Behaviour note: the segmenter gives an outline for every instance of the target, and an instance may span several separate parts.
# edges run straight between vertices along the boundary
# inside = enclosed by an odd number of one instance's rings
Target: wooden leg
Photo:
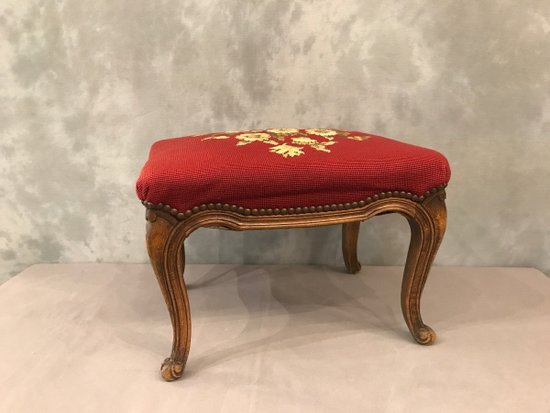
[[[171,357],[165,359],[161,367],[162,377],[167,381],[172,381],[182,377],[190,346],[191,332],[190,311],[186,287],[183,277],[184,262],[183,243],[183,238],[176,235],[176,222],[171,217],[148,209],[147,214],[147,246],[150,259],[152,265],[169,311],[173,329],[173,341]]]
[[[360,271],[361,265],[357,258],[357,244],[359,232],[360,225],[360,221],[356,221],[354,222],[346,223],[342,225],[342,247],[344,260],[347,272],[351,274],[354,274]]]
[[[420,344],[428,345],[433,343],[436,338],[435,332],[428,326],[423,323],[420,313],[420,304],[421,296],[428,274],[437,251],[445,232],[447,218],[444,193],[435,195],[424,202],[415,215],[408,218],[411,229],[411,239],[402,283],[401,302],[403,314],[408,327],[415,340]]]

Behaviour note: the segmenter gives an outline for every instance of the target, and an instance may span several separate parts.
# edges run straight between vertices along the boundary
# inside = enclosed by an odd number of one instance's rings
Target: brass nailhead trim
[[[198,212],[208,210],[228,210],[246,215],[279,215],[324,212],[336,210],[353,209],[367,205],[380,199],[384,199],[390,197],[396,197],[410,199],[415,202],[422,202],[428,197],[444,189],[448,184],[444,184],[426,191],[422,196],[403,191],[395,191],[383,192],[370,196],[363,200],[349,203],[331,204],[290,208],[285,208],[251,209],[225,203],[214,203],[202,204],[191,208],[182,213],[169,205],[161,203],[157,204],[147,201],[142,201],[142,204],[149,209],[163,210],[174,216],[179,220],[185,219]]]

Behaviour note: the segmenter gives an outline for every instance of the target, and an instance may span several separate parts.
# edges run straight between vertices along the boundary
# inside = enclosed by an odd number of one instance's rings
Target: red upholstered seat
[[[421,196],[428,190],[447,183],[450,177],[450,169],[446,158],[436,151],[361,132],[326,129],[287,129],[257,131],[227,132],[162,140],[153,144],[149,157],[137,181],[137,195],[143,201],[167,205],[184,212],[202,204],[227,204],[247,208],[293,208],[356,202],[382,192],[403,191]]]

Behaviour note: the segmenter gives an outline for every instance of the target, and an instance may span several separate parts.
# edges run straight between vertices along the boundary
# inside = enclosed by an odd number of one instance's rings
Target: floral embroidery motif
[[[330,137],[335,135],[338,133],[334,130],[328,129],[306,129],[305,132],[309,134],[317,135],[325,137]]]
[[[282,135],[295,134],[299,132],[298,129],[292,128],[280,128],[276,129],[267,129],[267,132],[270,132],[278,135]]]
[[[272,147],[269,152],[273,152],[281,155],[286,158],[287,157],[291,157],[298,156],[304,154],[304,153],[301,147],[298,147],[286,144],[283,144]]]
[[[369,139],[370,135],[353,135],[349,132],[330,129],[306,129],[284,128],[276,128],[263,131],[227,132],[207,136],[202,139],[203,141],[210,140],[217,140],[230,139],[229,133],[237,133],[234,137],[237,141],[237,146],[243,146],[258,142],[271,145],[270,152],[283,156],[285,158],[305,155],[304,148],[308,147],[317,151],[331,153],[330,146],[337,143],[336,138],[345,138],[357,141],[364,141]]]
[[[247,145],[253,142],[260,142],[273,144],[277,144],[277,142],[273,141],[269,133],[259,132],[254,133],[242,133],[236,136],[239,141],[237,144],[237,146]]]
[[[314,149],[315,149],[319,151],[328,152],[330,153],[330,150],[325,147],[331,145],[332,145],[336,142],[330,141],[326,142],[319,142],[315,144],[309,145]]]
[[[316,144],[319,142],[317,140],[307,137],[293,137],[292,140],[293,143],[301,145],[311,145]]]

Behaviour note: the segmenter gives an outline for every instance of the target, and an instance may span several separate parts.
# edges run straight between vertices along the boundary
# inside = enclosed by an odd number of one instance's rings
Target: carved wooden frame
[[[192,232],[201,227],[221,227],[232,230],[250,230],[310,227],[342,224],[342,246],[345,265],[348,272],[357,273],[361,267],[357,257],[357,244],[360,222],[377,215],[388,213],[399,213],[407,218],[411,229],[411,239],[402,282],[401,303],[404,319],[412,335],[417,342],[425,345],[432,344],[436,337],[435,332],[423,323],[420,313],[420,298],[432,263],[445,232],[446,225],[445,184],[429,191],[422,197],[399,191],[383,193],[370,197],[366,200],[343,205],[310,207],[293,209],[284,213],[277,209],[258,215],[259,211],[246,210],[233,205],[228,208],[220,204],[203,205],[182,213],[166,205],[160,205],[144,202],[146,207],[147,231],[146,237],[149,256],[169,311],[173,329],[173,340],[171,356],[165,359],[161,367],[162,377],[169,382],[182,376],[190,348],[191,331],[190,308],[183,274],[184,268],[184,241]]]

